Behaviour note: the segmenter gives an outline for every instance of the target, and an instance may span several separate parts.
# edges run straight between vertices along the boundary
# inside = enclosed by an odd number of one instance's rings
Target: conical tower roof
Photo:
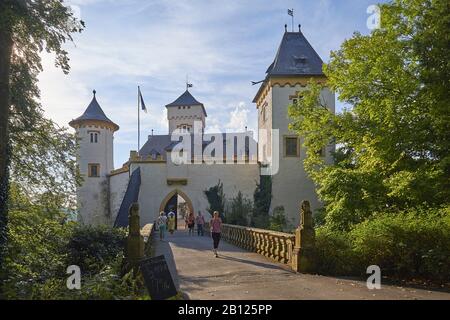
[[[115,131],[119,130],[119,126],[109,119],[105,114],[99,104],[96,98],[96,92],[94,89],[93,94],[93,98],[92,100],[83,114],[79,117],[73,120],[69,123],[72,127],[75,125],[80,124],[80,123],[88,120],[95,121],[99,121],[107,123],[113,126]]]

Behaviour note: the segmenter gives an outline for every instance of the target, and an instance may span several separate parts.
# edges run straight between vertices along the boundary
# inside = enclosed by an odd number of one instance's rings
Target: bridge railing
[[[226,241],[237,246],[249,251],[255,252],[281,263],[287,264],[291,264],[293,250],[295,243],[295,235],[293,234],[278,232],[262,229],[225,224],[222,227],[222,238]]]
[[[278,232],[269,230],[226,224],[222,225],[222,239],[241,248],[261,254],[276,261],[289,265],[294,271],[307,273],[314,272],[315,268],[315,234],[311,210],[309,202],[305,200],[300,204],[300,224],[296,229],[294,234]]]

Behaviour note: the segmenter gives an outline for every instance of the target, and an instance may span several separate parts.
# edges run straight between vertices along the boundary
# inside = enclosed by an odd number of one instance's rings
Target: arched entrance
[[[178,229],[179,225],[184,225],[184,216],[187,214],[191,213],[191,212],[195,214],[192,202],[186,194],[180,190],[176,189],[171,192],[165,197],[161,203],[160,207],[159,212],[163,211],[167,213],[172,210],[175,214],[176,220],[176,228]]]

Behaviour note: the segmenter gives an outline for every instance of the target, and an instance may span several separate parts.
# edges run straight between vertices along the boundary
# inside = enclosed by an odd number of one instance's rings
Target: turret
[[[197,101],[191,94],[187,89],[184,93],[173,102],[167,105],[166,105],[169,124],[169,134],[171,134],[177,129],[181,132],[189,133],[193,133],[194,127],[195,122],[201,123],[201,131],[203,132],[205,125],[205,120],[207,116],[206,111],[203,104]]]
[[[108,196],[108,174],[114,169],[113,156],[113,140],[114,132],[118,130],[119,126],[110,120],[105,114],[96,99],[96,92],[94,89],[93,94],[93,98],[83,115],[71,121],[69,125],[75,129],[79,147],[77,157],[77,163],[83,180],[81,186],[77,188],[77,199],[79,214],[79,219],[82,223],[89,224],[111,224]]]
[[[261,130],[259,138],[258,158],[260,162],[266,165],[273,166],[276,173],[272,178],[272,190],[273,198],[271,202],[271,212],[277,207],[284,207],[286,213],[292,215],[293,222],[297,223],[298,216],[291,213],[297,212],[298,199],[310,199],[313,210],[320,206],[315,190],[315,186],[303,168],[302,164],[306,156],[306,151],[301,145],[301,138],[288,127],[291,121],[288,114],[288,106],[297,102],[303,90],[306,90],[310,81],[326,85],[327,79],[322,70],[323,64],[322,60],[303,34],[299,25],[299,32],[288,32],[286,28],[273,62],[267,69],[265,78],[254,99],[258,110],[258,126]],[[321,100],[331,112],[335,112],[335,94],[325,86],[321,93]],[[327,163],[332,162],[331,152],[335,149],[333,145],[328,145],[321,153]]]

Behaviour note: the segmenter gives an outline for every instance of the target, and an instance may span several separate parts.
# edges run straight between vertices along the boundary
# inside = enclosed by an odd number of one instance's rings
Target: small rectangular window
[[[285,156],[288,157],[299,157],[299,148],[298,137],[285,137]]]
[[[88,176],[91,177],[100,177],[100,165],[98,164],[88,164]]]
[[[91,132],[89,133],[90,137],[90,143],[98,143],[98,137],[99,133],[97,132]]]

